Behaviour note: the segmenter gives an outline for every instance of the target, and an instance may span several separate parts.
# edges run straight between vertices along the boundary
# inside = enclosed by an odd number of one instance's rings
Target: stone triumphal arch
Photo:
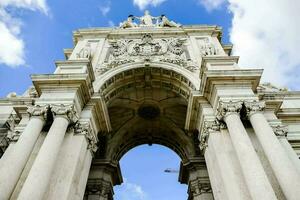
[[[74,49],[64,49],[66,60],[56,62],[56,71],[52,74],[35,74],[31,76],[33,84],[22,96],[12,93],[0,100],[1,135],[0,184],[0,200],[38,200],[42,199],[79,200],[113,200],[113,186],[123,183],[119,161],[126,152],[140,144],[161,144],[175,151],[181,159],[179,182],[188,185],[189,200],[210,200],[215,199],[226,200],[263,199],[298,200],[300,196],[300,163],[298,158],[300,143],[300,93],[276,87],[270,84],[260,84],[260,79],[263,71],[259,69],[245,69],[238,66],[238,57],[231,55],[232,45],[221,44],[221,27],[204,25],[182,26],[164,16],[153,17],[146,11],[144,16],[139,17],[131,15],[116,28],[93,28],[76,30],[73,35]]]

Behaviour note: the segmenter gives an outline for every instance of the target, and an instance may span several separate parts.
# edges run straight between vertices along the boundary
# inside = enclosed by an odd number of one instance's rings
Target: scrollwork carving
[[[208,142],[209,134],[214,131],[220,131],[220,124],[217,120],[211,121],[205,120],[203,123],[202,131],[201,131],[199,139],[200,143],[199,146],[200,150],[204,153],[207,146],[208,146]]]
[[[77,134],[85,135],[86,138],[88,142],[88,149],[89,149],[94,153],[96,152],[98,148],[97,143],[97,139],[89,122],[77,122],[74,127],[74,133]]]
[[[46,119],[48,108],[49,110],[49,106],[47,105],[43,106],[37,105],[32,105],[34,106],[29,106],[27,110],[28,113],[30,117],[44,117],[42,118]]]
[[[63,116],[67,119],[68,119],[70,123],[74,123],[76,122],[78,118],[76,114],[76,112],[74,108],[74,105],[68,105],[60,104],[58,105],[51,105],[51,110],[54,117],[59,116]]]
[[[265,107],[265,102],[260,101],[262,102],[260,102],[255,100],[253,101],[245,101],[244,104],[246,108],[248,117],[255,113],[264,111]]]
[[[217,111],[218,111],[217,116],[218,120],[223,120],[223,118],[230,114],[234,113],[238,113],[238,115],[241,109],[242,109],[243,101],[227,101],[229,102],[220,101],[219,104]]]

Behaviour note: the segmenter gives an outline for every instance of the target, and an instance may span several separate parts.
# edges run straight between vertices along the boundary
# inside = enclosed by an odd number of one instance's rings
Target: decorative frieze
[[[219,104],[217,111],[217,116],[218,120],[221,120],[228,115],[232,114],[233,113],[238,113],[239,115],[241,108],[242,110],[243,101],[227,101],[229,102],[220,101]]]
[[[200,144],[199,145],[200,150],[204,153],[207,146],[208,146],[208,142],[209,134],[212,132],[216,131],[220,131],[220,123],[216,120],[212,121],[204,121],[203,125],[202,130],[199,137]]]
[[[255,113],[264,111],[265,107],[265,102],[261,101],[253,100],[255,101],[245,101],[244,104],[246,108],[247,114],[248,118],[249,117],[253,114]]]
[[[74,105],[67,105],[61,104],[57,105],[53,104],[49,107],[51,107],[52,115],[53,113],[54,117],[59,116],[63,116],[71,122],[69,123],[74,123],[76,122],[78,118],[76,114],[76,112],[74,108]]]
[[[97,143],[97,137],[92,128],[89,122],[77,122],[74,127],[74,133],[77,134],[84,135],[86,138],[88,142],[88,149],[89,149],[94,153],[96,152],[98,148]]]
[[[271,124],[272,130],[273,128],[274,134],[278,137],[287,137],[288,130],[288,126],[287,125],[283,125],[279,124],[281,125],[274,125],[272,126]]]

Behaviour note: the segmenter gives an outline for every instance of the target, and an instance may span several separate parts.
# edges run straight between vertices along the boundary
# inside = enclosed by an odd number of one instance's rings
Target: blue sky
[[[168,18],[182,24],[210,24],[223,26],[223,43],[234,43],[234,55],[240,55],[240,67],[264,68],[263,81],[271,82],[278,86],[300,90],[300,58],[298,54],[300,41],[300,23],[299,19],[300,1],[296,0],[189,0],[182,1],[176,0],[31,0],[0,0],[0,97],[4,97],[10,92],[15,91],[19,96],[31,85],[30,74],[43,74],[52,73],[55,69],[54,60],[64,60],[63,48],[73,48],[72,37],[72,31],[80,28],[116,26],[130,14],[139,16],[143,14],[144,9],[150,10],[151,14],[155,16],[162,14],[167,14]],[[161,146],[154,145],[150,146],[140,146],[127,153],[121,161],[123,176],[127,181],[120,187],[116,187],[116,200],[146,200],[150,199],[163,200],[171,199],[176,200],[186,199],[186,186],[180,185],[177,181],[177,174],[166,174],[162,172],[166,167],[179,168],[179,158],[175,153]],[[170,199],[170,194],[178,194]]]

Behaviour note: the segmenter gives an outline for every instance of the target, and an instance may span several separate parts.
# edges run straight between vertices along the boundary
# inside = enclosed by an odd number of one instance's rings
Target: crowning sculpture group
[[[163,27],[179,27],[182,25],[175,23],[175,22],[168,19],[165,15],[161,15],[157,17],[152,17],[147,9],[144,14],[144,16],[139,17],[131,15],[128,16],[127,20],[123,21],[125,22],[120,23],[120,28],[124,28],[143,27],[150,27],[154,26]],[[139,24],[135,23],[134,20],[139,20]]]

